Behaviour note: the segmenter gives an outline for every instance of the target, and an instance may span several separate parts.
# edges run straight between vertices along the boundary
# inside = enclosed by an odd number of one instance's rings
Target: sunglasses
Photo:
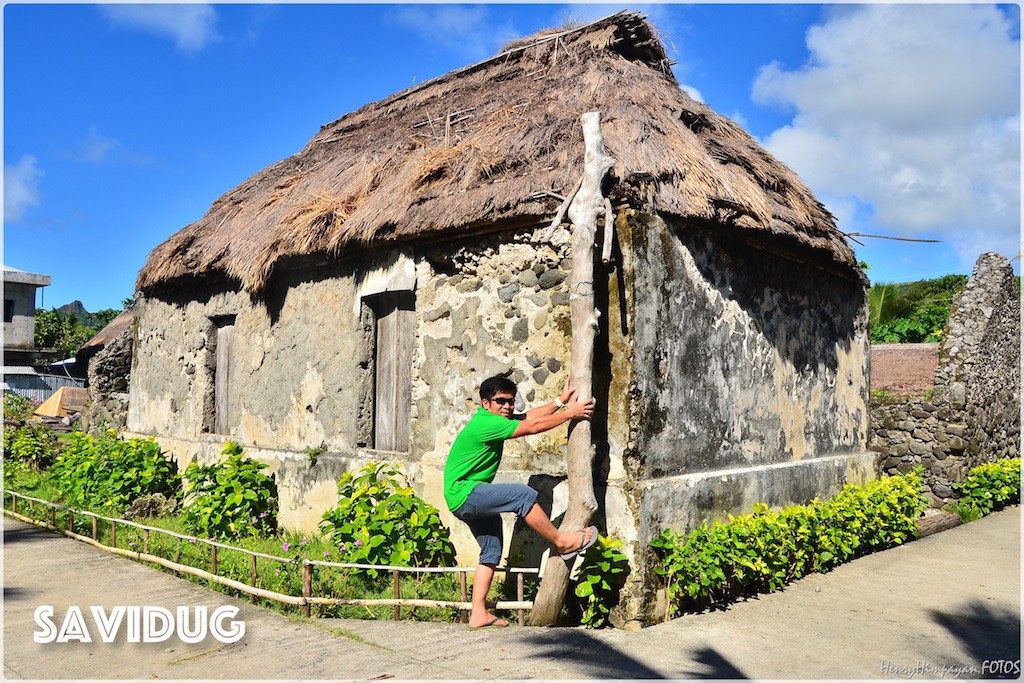
[[[514,404],[515,399],[513,398],[497,397],[499,398],[493,398],[489,400],[501,406],[507,405]]]

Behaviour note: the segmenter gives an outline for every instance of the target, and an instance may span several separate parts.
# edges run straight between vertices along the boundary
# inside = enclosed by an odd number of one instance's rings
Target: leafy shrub
[[[588,628],[601,628],[609,625],[609,617],[611,609],[618,604],[619,594],[629,572],[628,558],[619,550],[622,542],[601,535],[594,546],[587,551],[581,571],[581,575],[575,587],[575,594],[580,600],[581,614],[580,623]]]
[[[27,397],[23,397],[13,393],[4,393],[3,400],[3,412],[5,420],[26,420],[31,417],[38,404]]]
[[[127,441],[120,439],[114,430],[109,430],[97,437],[81,432],[70,432],[67,444],[57,457],[50,471],[52,481],[69,504],[91,507],[109,507],[119,511],[136,498],[158,492],[172,498],[180,487],[174,463],[167,459],[157,443],[152,438],[146,439],[133,438]]]
[[[211,465],[189,464],[183,475],[187,482],[182,522],[192,532],[204,536],[224,538],[252,535],[266,535],[275,533],[278,508],[277,489],[273,478],[262,473],[266,465],[245,457],[241,446],[235,442],[228,442],[222,452],[227,458]]]
[[[1021,463],[1019,457],[982,464],[972,469],[962,482],[953,486],[961,495],[960,503],[973,506],[979,510],[982,516],[1001,509],[1007,505],[1020,503],[1020,471]]]
[[[962,524],[966,524],[973,521],[980,519],[986,515],[976,506],[968,501],[955,501],[946,505],[944,509],[949,512],[957,514]]]
[[[906,343],[935,342],[940,341],[942,332],[948,317],[950,309],[949,305],[932,303],[923,305],[909,316],[894,318],[886,322],[872,326],[870,335],[872,343]]]
[[[727,523],[703,524],[684,537],[668,529],[650,543],[662,561],[653,570],[666,578],[669,602],[678,609],[685,605],[697,607],[724,603],[741,596],[776,590],[790,581],[812,572],[824,572],[839,564],[871,551],[900,544],[916,535],[918,518],[927,503],[920,494],[920,475],[916,471],[904,476],[884,478],[862,486],[848,485],[832,499],[822,502],[815,499],[807,506],[791,506],[775,513],[762,503],[755,504],[753,513],[736,517],[730,515]]]
[[[346,472],[338,482],[339,501],[336,507],[326,512],[320,526],[338,549],[343,562],[408,566],[448,566],[454,562],[455,553],[448,530],[441,521],[437,508],[415,495],[400,471],[390,463],[369,464],[356,472]]]
[[[4,452],[6,457],[23,463],[34,471],[38,472],[50,466],[53,462],[57,452],[57,440],[52,431],[40,423],[28,423],[20,427],[4,428]]]
[[[966,285],[967,275],[947,275],[943,277],[898,285],[875,282],[869,290],[870,336],[872,343],[906,343],[939,341],[950,311],[952,299]]]

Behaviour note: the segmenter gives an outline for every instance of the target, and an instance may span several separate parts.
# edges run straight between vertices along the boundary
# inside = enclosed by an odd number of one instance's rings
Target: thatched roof
[[[94,349],[97,351],[103,348],[108,343],[122,334],[131,326],[134,321],[134,310],[130,308],[124,310],[115,317],[93,337],[79,348],[79,352],[86,350]]]
[[[846,277],[863,278],[852,253],[827,211],[793,172],[773,158],[741,127],[688,97],[671,75],[670,64],[653,28],[636,13],[622,12],[590,24],[516,41],[495,57],[442,76],[366,106],[322,127],[301,152],[261,171],[217,200],[206,215],[154,249],[138,278],[137,288],[143,291],[178,278],[219,273],[236,280],[249,292],[260,292],[277,263],[290,257],[318,254],[334,257],[354,247],[435,236],[450,236],[487,228],[538,225],[550,219],[561,202],[553,196],[571,192],[583,172],[583,147],[579,116],[586,111],[600,111],[606,149],[618,162],[611,173],[620,184],[644,185],[658,212],[761,234]]]

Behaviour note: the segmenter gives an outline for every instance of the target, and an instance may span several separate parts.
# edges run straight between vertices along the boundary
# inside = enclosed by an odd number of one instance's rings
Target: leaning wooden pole
[[[570,373],[580,401],[593,396],[592,382],[594,347],[600,313],[596,310],[594,298],[594,275],[595,247],[598,216],[605,213],[605,201],[601,191],[602,180],[616,161],[604,153],[599,112],[589,112],[581,116],[585,148],[585,161],[583,181],[568,210],[572,226],[572,270],[569,276],[572,336]],[[569,429],[567,464],[569,501],[560,530],[567,533],[586,527],[597,509],[593,480],[594,449],[590,421],[571,422]],[[554,624],[562,608],[568,585],[569,567],[556,553],[552,553],[530,615],[530,625],[545,626]]]

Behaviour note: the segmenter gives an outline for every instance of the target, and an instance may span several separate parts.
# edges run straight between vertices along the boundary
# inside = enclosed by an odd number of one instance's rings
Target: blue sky
[[[80,299],[90,311],[115,306],[133,293],[135,278],[150,250],[175,231],[201,217],[216,198],[264,167],[298,151],[321,125],[376,99],[495,53],[506,41],[570,19],[589,20],[626,8],[643,10],[666,37],[679,82],[715,110],[738,121],[805,180],[847,231],[942,240],[941,245],[868,240],[855,249],[875,281],[905,281],[969,270],[979,252],[992,249],[1016,258],[1020,249],[1020,9],[1015,5],[202,5],[6,5],[4,9],[4,264],[54,277],[44,295],[47,308]]]

